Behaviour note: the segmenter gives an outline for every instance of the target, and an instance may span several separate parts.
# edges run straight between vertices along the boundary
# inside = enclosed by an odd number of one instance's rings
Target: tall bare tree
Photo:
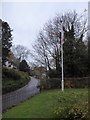
[[[16,58],[20,61],[28,58],[28,56],[30,53],[30,52],[25,46],[21,45],[15,45],[17,46],[13,45],[12,47],[12,51]]]

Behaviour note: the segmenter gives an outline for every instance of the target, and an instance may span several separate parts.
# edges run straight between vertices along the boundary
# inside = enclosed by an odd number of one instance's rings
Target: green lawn
[[[81,104],[83,102],[87,102],[88,98],[88,90],[86,89],[66,89],[62,94],[61,90],[57,89],[55,90],[51,90],[42,92],[42,93],[35,96],[29,99],[15,107],[12,107],[14,108],[8,110],[7,112],[3,113],[3,118],[52,118],[54,117],[53,114],[54,109],[57,102],[57,98],[60,97],[61,101],[61,105],[63,108],[66,104],[70,105],[69,104],[79,103]]]

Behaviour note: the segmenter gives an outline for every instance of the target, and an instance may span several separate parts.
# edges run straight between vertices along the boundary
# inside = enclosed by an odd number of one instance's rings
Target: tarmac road
[[[40,88],[37,88],[38,85],[40,85],[40,80],[39,80],[35,78],[31,77],[31,81],[25,86],[13,92],[8,93],[2,96],[2,111],[6,110],[6,109],[16,105],[25,100],[31,97],[32,96],[36,95],[36,94],[40,93]]]

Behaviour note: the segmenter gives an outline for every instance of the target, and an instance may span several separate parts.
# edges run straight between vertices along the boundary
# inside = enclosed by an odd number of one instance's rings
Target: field
[[[85,87],[85,89],[65,89],[65,91],[63,92],[59,89],[45,91],[40,94],[37,95],[16,106],[11,109],[7,110],[7,112],[3,113],[3,118],[54,118],[55,116],[54,114],[57,107],[59,106],[59,107],[64,109],[66,106],[70,106],[72,104],[77,104],[81,105],[80,107],[83,109],[85,106],[86,110],[88,110],[86,105],[85,104],[82,108],[82,105],[83,103],[87,103],[88,99],[88,91]],[[58,103],[59,98],[60,100]]]

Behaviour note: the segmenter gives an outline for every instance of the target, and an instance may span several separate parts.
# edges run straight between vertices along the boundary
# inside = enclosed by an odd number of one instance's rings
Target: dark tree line
[[[34,57],[35,59],[38,64],[41,64],[46,67],[49,71],[51,71],[53,70],[58,72],[59,74],[61,71],[61,46],[60,42],[61,34],[60,35],[61,28],[61,24],[63,23],[63,27],[65,39],[64,46],[64,73],[66,77],[87,76],[88,74],[87,69],[88,71],[88,48],[86,42],[86,37],[85,37],[87,30],[87,20],[84,15],[82,15],[79,17],[77,13],[74,11],[66,13],[63,15],[62,16],[58,14],[53,20],[51,20],[47,23],[46,23],[44,27],[40,32],[36,41],[35,40],[34,51]],[[59,77],[61,75],[60,73]],[[62,23],[61,22],[62,20]]]

